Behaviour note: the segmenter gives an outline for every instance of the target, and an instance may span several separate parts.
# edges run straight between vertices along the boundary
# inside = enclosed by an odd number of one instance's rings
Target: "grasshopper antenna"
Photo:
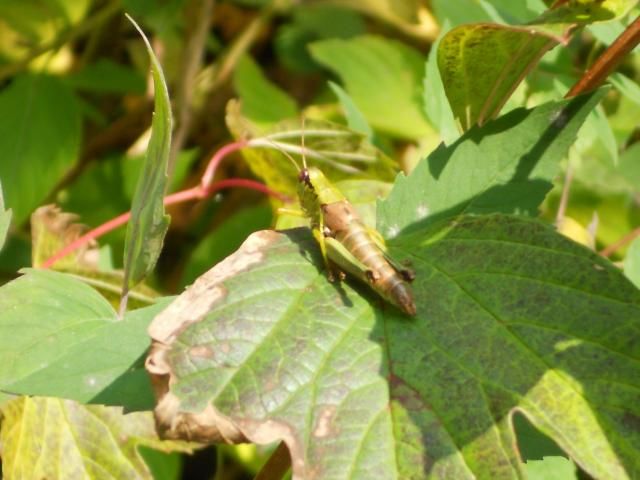
[[[297,172],[301,172],[300,166],[290,154],[277,146],[276,147],[283,155],[289,159],[294,166]],[[304,152],[303,154],[303,165],[304,163]]]
[[[302,128],[301,141],[302,153],[301,157],[302,157],[303,168],[307,171],[306,157],[305,136],[305,118],[306,117],[302,116]]]

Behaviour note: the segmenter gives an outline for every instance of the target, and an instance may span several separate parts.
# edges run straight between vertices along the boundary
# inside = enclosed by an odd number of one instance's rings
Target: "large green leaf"
[[[6,203],[12,207],[15,224],[21,224],[27,219],[31,212],[43,202],[53,188],[76,161],[79,151],[81,130],[80,111],[77,100],[70,89],[56,78],[39,75],[22,75],[17,77],[0,94],[0,149],[2,156],[0,163],[0,178],[3,184]]]
[[[170,151],[172,123],[171,107],[166,83],[159,63],[148,41],[135,22],[131,19],[145,42],[150,59],[155,93],[155,107],[151,130],[151,136],[147,150],[144,167],[139,178],[131,209],[131,219],[128,225],[126,234],[124,262],[125,279],[124,292],[138,283],[154,268],[160,253],[169,223],[169,216],[165,214],[163,203],[167,179],[167,168]]]
[[[372,126],[382,131],[401,138],[416,139],[430,134],[432,130],[423,112],[422,103],[422,81],[424,70],[424,59],[419,52],[401,43],[375,36],[361,36],[349,40],[333,39],[317,42],[310,46],[312,56],[318,61],[337,73],[342,79],[348,93]]]
[[[482,125],[499,114],[500,110],[522,79],[537,63],[545,52],[557,45],[563,39],[540,31],[533,27],[513,26],[484,23],[459,26],[448,32],[441,41],[438,50],[438,64],[447,96],[455,117],[463,129],[467,130],[477,124]]]
[[[144,409],[153,406],[150,384],[142,366],[142,358],[148,346],[147,327],[153,317],[167,302],[162,302],[151,307],[128,312],[122,321],[117,321],[117,314],[107,301],[94,290],[70,275],[50,271],[28,270],[26,274],[0,288],[0,359],[0,390],[12,393],[63,397],[79,401],[124,406],[128,409]]]
[[[495,212],[536,214],[540,204],[552,186],[552,181],[558,172],[558,165],[566,154],[585,118],[605,92],[599,92],[567,101],[552,102],[531,110],[517,109],[480,128],[474,128],[449,147],[440,146],[407,177],[400,174],[387,201],[379,203],[378,228],[385,237],[392,237],[408,227],[415,228],[416,222],[427,223],[462,213],[484,213]]]
[[[185,443],[160,441],[155,431],[152,416],[148,411],[124,415],[119,408],[81,405],[71,401],[49,398],[19,398],[2,407],[3,420],[0,441],[2,446],[3,472],[5,478],[13,480],[42,479],[76,479],[109,480],[113,479],[150,480],[154,478],[138,450],[141,445],[165,451],[192,451]]]
[[[521,411],[536,427],[556,441],[582,468],[597,478],[636,478],[639,472],[640,367],[637,333],[640,328],[640,293],[612,264],[535,220],[499,215],[462,218],[421,229],[390,244],[391,253],[401,262],[410,261],[417,276],[413,284],[418,313],[415,318],[406,317],[361,285],[328,283],[314,240],[307,229],[253,234],[238,252],[204,275],[153,322],[149,330],[154,342],[147,366],[156,377],[161,398],[155,412],[167,436],[268,443],[282,438],[291,450],[294,478],[471,478],[514,479],[523,476],[512,428],[512,413]]]

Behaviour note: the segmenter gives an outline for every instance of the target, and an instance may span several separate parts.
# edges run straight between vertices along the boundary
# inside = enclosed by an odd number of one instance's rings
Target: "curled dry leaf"
[[[278,233],[271,231],[262,231],[251,236],[236,253],[217,265],[202,276],[165,310],[155,318],[149,328],[149,333],[152,339],[152,348],[146,362],[146,368],[150,375],[158,401],[155,413],[158,429],[165,438],[183,439],[188,438],[195,441],[208,442],[242,443],[248,440],[239,427],[210,404],[202,412],[186,412],[181,410],[181,402],[170,390],[173,378],[171,367],[168,357],[171,345],[178,335],[190,325],[202,319],[210,312],[214,305],[228,294],[224,286],[225,280],[261,262],[263,258],[262,248],[278,239]],[[194,347],[190,350],[196,356],[210,357],[214,354],[205,347]]]
[[[78,239],[87,229],[85,225],[78,223],[79,218],[76,214],[65,212],[55,205],[51,204],[38,208],[31,216],[32,248],[32,263],[34,267],[39,267],[47,259],[63,247]],[[93,240],[77,250],[73,254],[60,260],[56,265],[57,269],[71,268],[93,270],[97,269],[99,252],[96,240]]]

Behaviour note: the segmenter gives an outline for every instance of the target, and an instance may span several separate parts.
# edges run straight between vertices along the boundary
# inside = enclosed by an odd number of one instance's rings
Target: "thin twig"
[[[573,86],[566,94],[564,98],[571,98],[580,94],[586,93],[599,87],[611,73],[613,73],[625,56],[635,48],[640,42],[640,16],[632,23],[625,30],[603,53]],[[567,167],[561,200],[556,217],[556,224],[559,225],[563,218],[566,210],[572,177],[571,165]],[[560,6],[565,1],[559,0],[553,4],[553,8]],[[605,253],[608,249],[603,250]]]
[[[237,63],[244,53],[248,51],[256,40],[263,29],[270,21],[275,11],[275,5],[278,2],[271,2],[260,11],[260,12],[234,41],[229,49],[216,63],[213,68],[213,81],[210,87],[210,94],[226,82],[233,71]]]
[[[556,226],[560,228],[565,216],[569,198],[569,192],[573,177],[573,173],[571,163],[569,163],[566,170],[563,188],[561,197],[556,216]]]
[[[640,237],[640,227],[639,227],[624,236],[616,242],[608,246],[599,252],[601,256],[606,257],[610,257],[614,253],[621,248],[626,246],[638,237]]]
[[[198,6],[195,16],[192,33],[188,39],[184,53],[184,59],[181,71],[182,73],[177,85],[175,99],[177,126],[174,133],[169,160],[168,171],[170,175],[173,170],[176,157],[183,146],[191,126],[192,120],[192,101],[196,76],[202,65],[214,4],[214,0],[197,0]]]
[[[577,83],[570,89],[564,98],[570,98],[574,96],[594,90],[602,84],[610,74],[614,72],[625,56],[633,50],[640,42],[640,15],[622,33],[603,53],[583,75]]]
[[[291,467],[291,461],[289,451],[285,443],[281,441],[278,446],[258,473],[254,478],[254,480],[281,480]]]

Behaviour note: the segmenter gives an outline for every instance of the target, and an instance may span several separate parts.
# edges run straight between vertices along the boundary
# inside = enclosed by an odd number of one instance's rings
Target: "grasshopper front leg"
[[[327,247],[327,241],[333,240],[330,235],[330,232],[327,232],[321,219],[318,227],[312,229],[313,235],[319,245],[324,264],[327,272],[327,277],[330,282],[335,282],[336,277],[340,280],[344,279],[345,275],[341,270],[335,268],[333,264],[330,260],[330,256]]]

